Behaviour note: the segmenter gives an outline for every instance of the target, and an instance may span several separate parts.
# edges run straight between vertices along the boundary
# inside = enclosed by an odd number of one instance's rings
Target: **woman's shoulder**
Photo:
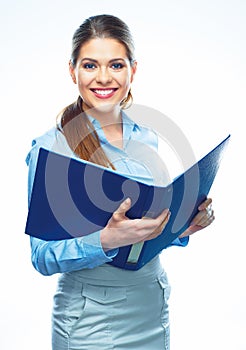
[[[56,127],[53,127],[47,131],[39,136],[35,137],[32,141],[31,144],[31,148],[26,158],[26,163],[28,164],[31,157],[34,156],[38,157],[37,156],[38,153],[40,148],[44,148],[44,149],[65,155],[70,156],[74,156],[73,152],[72,151],[68,145],[65,137],[61,131]]]
[[[59,136],[60,132],[61,133],[56,127],[53,127],[44,133],[36,137],[32,140],[32,147],[36,145],[38,145],[41,147],[47,148],[51,149]]]

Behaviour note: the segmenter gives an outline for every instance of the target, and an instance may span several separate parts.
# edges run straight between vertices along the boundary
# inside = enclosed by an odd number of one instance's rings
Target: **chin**
[[[120,103],[117,104],[113,103],[99,103],[95,105],[88,111],[94,112],[92,111],[96,111],[102,113],[109,113],[120,109]]]

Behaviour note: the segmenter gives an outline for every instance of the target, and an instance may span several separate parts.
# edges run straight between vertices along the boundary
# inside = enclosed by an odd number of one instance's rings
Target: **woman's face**
[[[106,112],[119,107],[120,103],[127,95],[136,70],[136,63],[132,66],[130,65],[125,46],[121,43],[114,39],[108,38],[96,38],[87,42],[81,47],[78,59],[75,68],[70,62],[70,73],[75,84],[78,84],[78,89],[83,101],[83,106],[84,110],[88,110],[90,108],[95,108],[99,111]]]

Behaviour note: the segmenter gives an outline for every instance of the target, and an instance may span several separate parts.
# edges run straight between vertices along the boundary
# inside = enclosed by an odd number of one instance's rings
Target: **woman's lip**
[[[112,97],[117,90],[117,88],[91,88],[90,90],[93,92],[96,97],[102,99],[106,99]]]

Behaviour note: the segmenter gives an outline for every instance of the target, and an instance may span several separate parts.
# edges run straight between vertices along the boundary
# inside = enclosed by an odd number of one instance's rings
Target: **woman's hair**
[[[63,132],[70,147],[80,158],[108,167],[109,166],[114,168],[101,147],[99,138],[95,129],[83,109],[82,105],[83,101],[80,95],[77,100],[77,101],[66,107],[64,109],[61,113],[61,117],[59,125],[57,127]],[[72,41],[71,64],[75,66],[78,59],[81,47],[87,42],[92,39],[99,38],[111,38],[117,40],[125,46],[128,58],[131,65],[134,63],[134,43],[129,28],[123,21],[116,17],[111,15],[100,15],[90,17],[83,22],[73,35]],[[130,89],[127,96],[121,103],[121,108],[126,108],[132,101],[132,97]]]

